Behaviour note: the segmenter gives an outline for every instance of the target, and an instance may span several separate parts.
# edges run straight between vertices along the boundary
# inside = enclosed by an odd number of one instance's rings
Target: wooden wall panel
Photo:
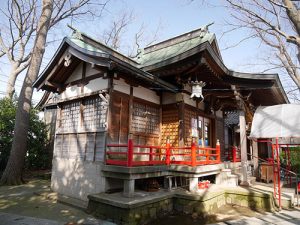
[[[104,133],[97,133],[96,139],[95,154],[95,161],[104,161],[105,147],[105,137]]]
[[[197,121],[197,112],[195,108],[194,110],[190,107],[185,107],[184,114],[184,125],[185,123],[184,129],[185,127],[184,132],[185,136],[184,140],[184,144],[187,146],[191,146],[192,140],[192,125],[191,123],[192,119],[196,119]]]
[[[128,137],[128,130],[129,124],[128,126],[129,116],[129,96],[125,94],[122,94],[117,92],[113,92],[111,96],[112,100],[111,101],[111,111],[110,115],[111,115],[109,128],[108,131],[108,143],[127,143]]]
[[[55,157],[59,157],[60,156],[62,151],[60,150],[62,149],[63,135],[56,135],[54,149],[54,155]]]
[[[162,111],[162,117],[161,136],[161,145],[165,146],[167,141],[167,137],[169,136],[170,138],[170,142],[171,146],[178,146],[178,128],[179,126],[178,109],[176,104],[171,104],[173,105],[164,105]]]
[[[79,158],[77,159],[83,160],[85,159],[85,155],[86,143],[86,133],[82,133],[84,134],[78,134],[77,137],[78,153],[77,157]]]
[[[69,158],[74,159],[72,158],[77,158],[78,154],[78,149],[77,134],[69,134],[69,150],[68,152]]]

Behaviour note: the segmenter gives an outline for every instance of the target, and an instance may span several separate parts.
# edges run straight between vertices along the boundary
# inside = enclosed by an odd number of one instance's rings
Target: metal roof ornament
[[[197,81],[197,80],[195,81],[191,81],[190,84],[192,88],[192,93],[190,97],[191,98],[195,100],[200,100],[201,103],[204,99],[202,92],[202,88],[206,85],[206,83],[202,81]]]
[[[64,59],[65,61],[64,62],[64,66],[67,67],[71,64],[72,60],[72,56],[69,52],[65,55]]]
[[[81,32],[77,30],[74,30],[72,34],[72,36],[74,39],[83,40],[83,38]]]

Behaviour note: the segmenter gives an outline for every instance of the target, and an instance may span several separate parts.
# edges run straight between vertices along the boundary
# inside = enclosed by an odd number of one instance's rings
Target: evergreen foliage
[[[26,169],[34,170],[39,169],[46,169],[50,167],[51,160],[49,157],[49,152],[47,148],[48,141],[47,134],[47,130],[44,122],[39,119],[37,110],[31,108],[30,115],[30,127],[27,136],[28,145],[25,164]],[[0,171],[3,171],[5,169],[12,145],[15,120],[17,105],[17,99],[2,98],[0,101]]]

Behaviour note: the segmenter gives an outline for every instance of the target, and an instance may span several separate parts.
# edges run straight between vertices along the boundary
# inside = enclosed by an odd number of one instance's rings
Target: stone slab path
[[[269,225],[273,224],[280,225],[296,225],[300,224],[300,209],[294,208],[296,209],[290,210],[281,210],[280,212],[272,213],[262,213],[264,214],[257,216],[259,217],[243,217],[236,220],[232,220],[224,222],[216,223],[219,225]]]

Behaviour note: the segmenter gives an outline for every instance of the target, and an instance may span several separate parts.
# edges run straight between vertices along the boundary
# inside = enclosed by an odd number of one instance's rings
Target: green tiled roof
[[[72,38],[74,37],[68,39],[71,41],[79,47],[85,49],[89,51],[100,53],[105,53],[104,51],[100,50],[100,49],[93,46],[79,39],[75,38]]]
[[[109,49],[111,55],[115,53],[123,57],[123,61],[126,58],[132,62],[136,66],[140,68],[146,67],[163,61],[179,55],[187,51],[196,47],[205,42],[209,42],[211,44],[215,38],[215,34],[207,32],[207,28],[204,27],[187,33],[153,45],[140,50],[140,52],[136,58],[130,58],[123,55],[115,50],[110,48],[104,44],[90,37],[85,34],[78,31],[73,34],[69,39],[75,44],[80,47],[89,51],[100,53],[109,53],[105,50]],[[99,47],[96,45],[92,45],[86,42],[81,36],[85,36],[103,47]]]
[[[172,44],[168,45],[166,40],[166,46],[161,48],[155,49],[156,45],[152,46],[150,51],[147,51],[147,48],[141,50],[141,52],[134,60],[138,62],[140,65],[140,67],[144,67],[158,63],[176,56],[187,51],[196,47],[205,42],[207,42],[211,43],[215,39],[215,35],[212,33],[206,33],[203,35],[197,35],[197,36],[190,39],[188,39]]]

